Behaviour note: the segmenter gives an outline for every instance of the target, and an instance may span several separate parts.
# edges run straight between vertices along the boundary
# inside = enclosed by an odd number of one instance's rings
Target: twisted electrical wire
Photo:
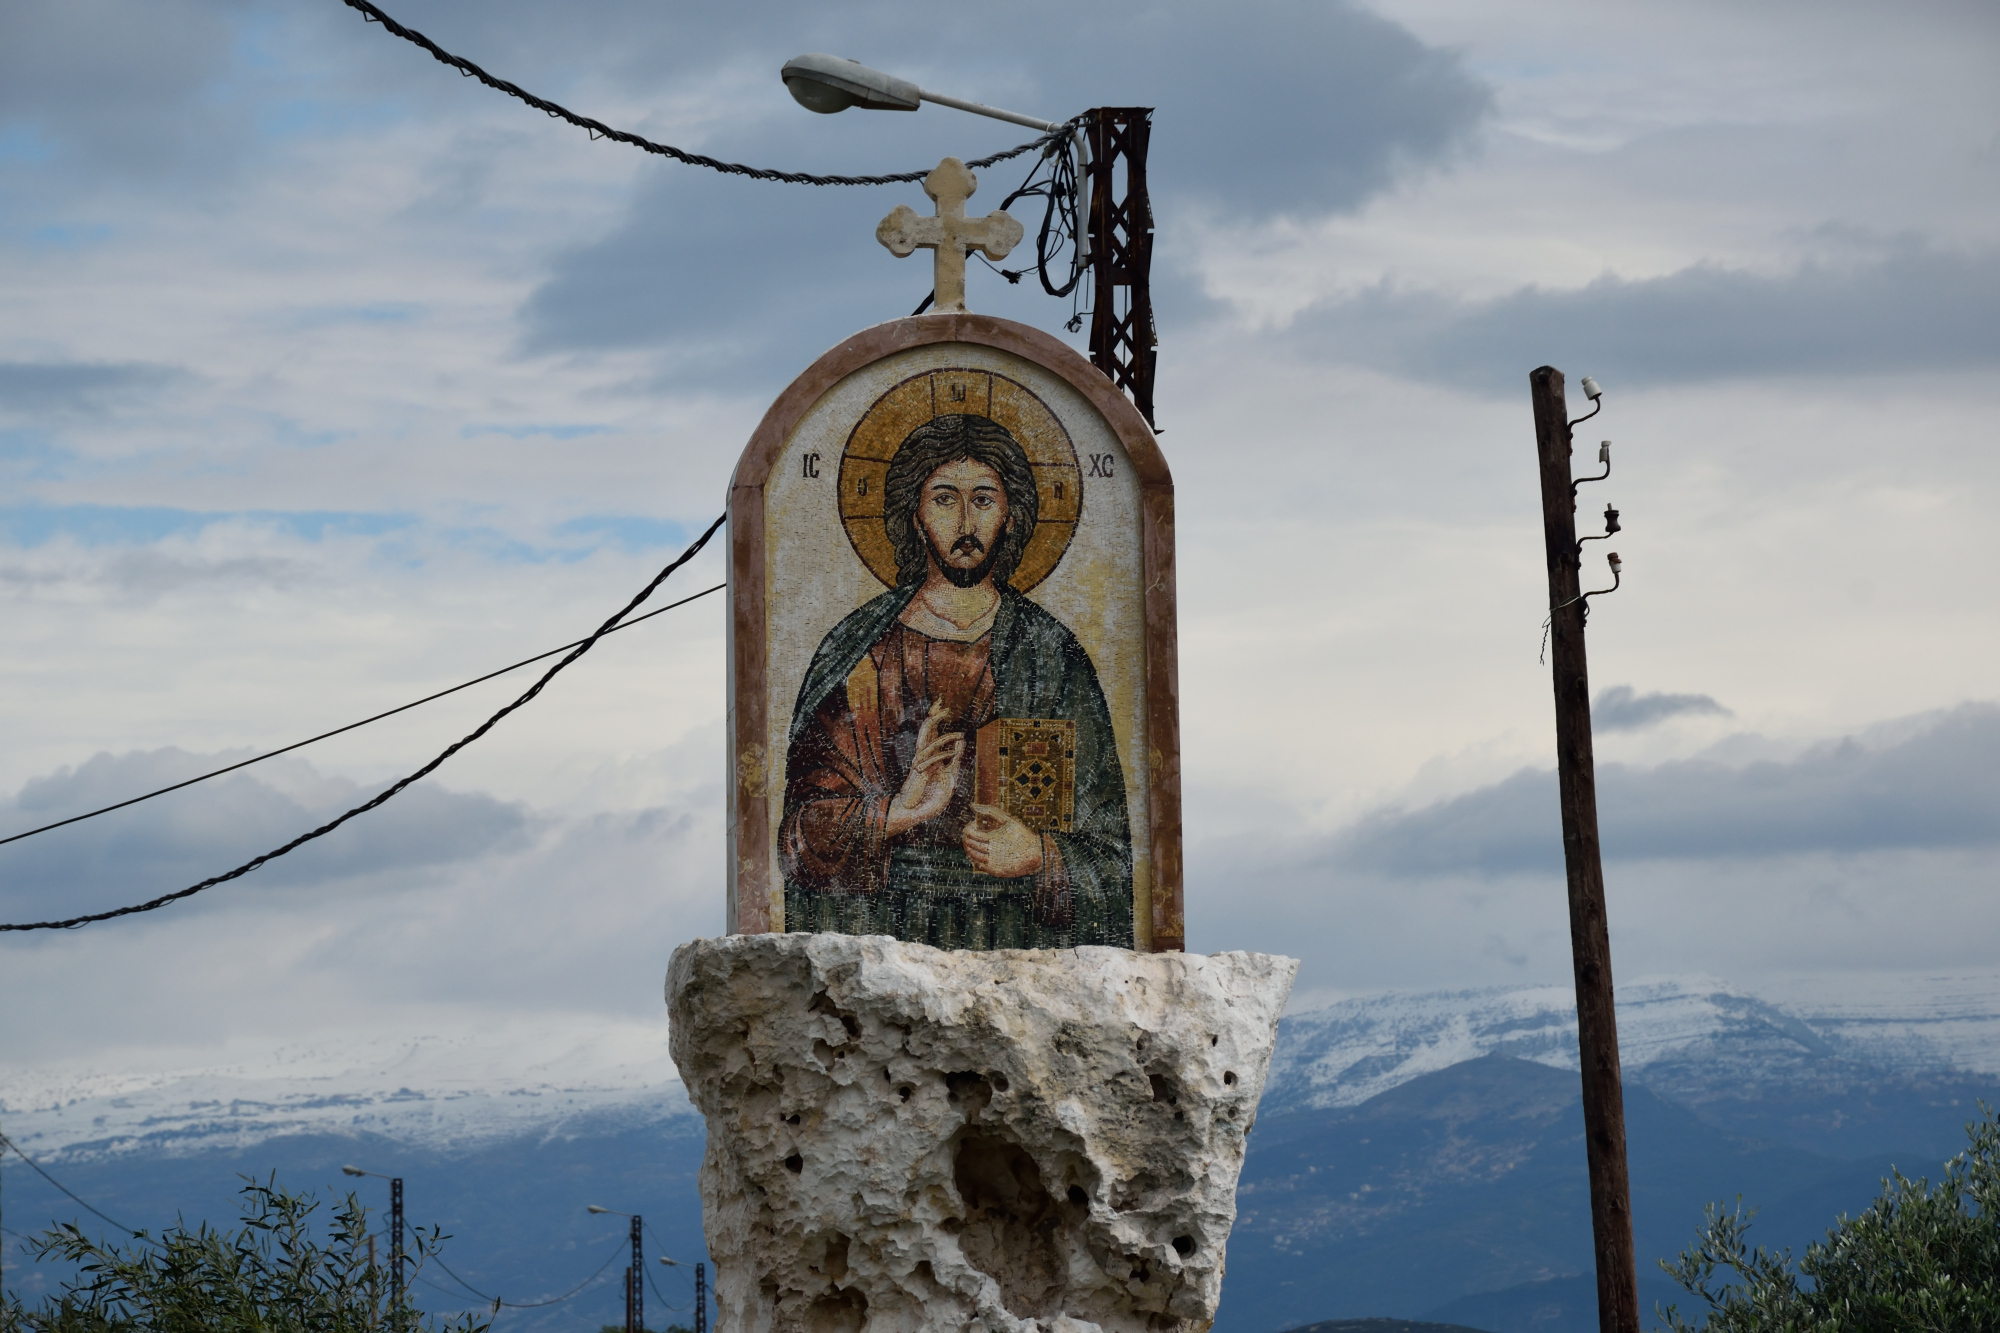
[[[1079,181],[1075,161],[1068,152],[1051,152],[1035,165],[1022,185],[1004,199],[1000,206],[1003,211],[1017,200],[1028,196],[1045,198],[1045,213],[1037,235],[1035,267],[1044,290],[1053,297],[1069,296],[1076,288],[1084,273],[1078,224]],[[1050,266],[1066,246],[1073,251],[1068,279],[1059,286],[1050,278]],[[1027,270],[997,270],[1011,283],[1017,283]],[[1036,180],[1045,169],[1048,174],[1045,180]]]
[[[421,33],[402,25],[368,0],[342,0],[348,6],[362,13],[368,21],[381,24],[389,33],[423,48],[436,60],[557,119],[586,130],[593,139],[606,138],[687,164],[752,179],[821,186],[863,186],[922,182],[931,169],[885,175],[857,176],[812,174],[754,167],[692,153],[611,127],[535,95],[506,80],[495,77],[467,59],[449,53]],[[965,164],[969,168],[978,169],[1006,161],[1070,135],[1080,117],[1032,141]]]
[[[0,924],[0,932],[77,928],[92,923],[155,910],[248,874],[266,863],[331,832],[355,817],[378,807],[442,765],[457,752],[482,737],[508,715],[532,701],[554,677],[595,646],[676,571],[700,552],[726,519],[726,513],[718,517],[702,535],[665,568],[624,607],[541,676],[532,687],[421,768],[403,778],[369,800],[349,810],[329,822],[235,868],[184,889],[139,904],[55,921]]]

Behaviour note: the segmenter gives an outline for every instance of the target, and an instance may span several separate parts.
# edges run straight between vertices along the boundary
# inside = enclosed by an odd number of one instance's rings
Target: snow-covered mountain
[[[243,1149],[271,1137],[306,1133],[372,1135],[443,1152],[524,1136],[560,1137],[693,1115],[668,1055],[664,1017],[655,1025],[574,1016],[467,1032],[307,1042],[188,1068],[9,1068],[0,1079],[0,1127],[33,1156],[57,1160]],[[1620,1037],[1627,1074],[1691,1103],[1702,1102],[1708,1082],[1747,1086],[1834,1066],[1886,1078],[2000,1074],[2000,973],[1778,978],[1749,989],[1702,976],[1640,980],[1619,991]],[[1293,1014],[1285,1022],[1265,1104],[1268,1111],[1352,1106],[1429,1073],[1490,1053],[1511,1055],[1558,1067],[1576,1067],[1573,994],[1567,985],[1393,993],[1345,998]]]
[[[1622,1063],[1629,1077],[1667,1076],[1698,1067],[1717,1080],[1759,1081],[1811,1058],[1894,1076],[1951,1074],[2000,1075],[2000,973],[1792,977],[1772,979],[1751,990],[1705,976],[1650,979],[1618,988],[1618,1019]],[[1577,1066],[1574,991],[1568,985],[1380,994],[1338,1000],[1288,1017],[1269,1085],[1267,1107],[1353,1106],[1419,1076],[1495,1052],[1572,1070]]]
[[[335,1198],[353,1188],[379,1209],[383,1183],[343,1178],[344,1162],[406,1178],[412,1221],[451,1233],[452,1273],[487,1294],[476,1299],[440,1275],[419,1276],[427,1309],[487,1311],[492,1292],[518,1302],[561,1301],[504,1315],[518,1333],[549,1333],[616,1322],[624,1219],[587,1213],[591,1203],[644,1213],[653,1244],[685,1262],[704,1260],[696,1179],[705,1139],[667,1054],[666,1025],[557,1014],[532,1022],[358,1040],[314,1040],[203,1061],[143,1050],[93,1067],[0,1068],[0,1126],[61,1183],[54,1185],[9,1154],[4,1165],[9,1227],[23,1233],[82,1214],[75,1198],[124,1225],[158,1228],[178,1216],[228,1223],[240,1172]],[[1223,1333],[1260,1333],[1338,1314],[1427,1311],[1446,1299],[1588,1269],[1590,1246],[1576,1077],[1573,1003],[1568,985],[1358,995],[1307,1007],[1287,1018],[1246,1171]],[[1708,1201],[1748,1191],[1772,1243],[1802,1244],[1838,1213],[1864,1207],[1890,1163],[1925,1172],[1963,1146],[1963,1127],[1980,1099],[2000,1103],[2000,971],[1992,974],[1773,980],[1750,989],[1699,976],[1641,980],[1619,992],[1636,1218],[1648,1255],[1669,1255],[1691,1236]],[[9,1278],[31,1294],[59,1280],[14,1241]]]
[[[577,1017],[466,1032],[305,1042],[196,1067],[150,1069],[60,1068],[8,1069],[0,1083],[0,1127],[37,1160],[238,1150],[276,1136],[312,1133],[378,1136],[417,1147],[446,1151],[522,1136],[560,1137],[589,1123],[591,1131],[694,1115],[668,1054],[665,1015],[656,1026]]]

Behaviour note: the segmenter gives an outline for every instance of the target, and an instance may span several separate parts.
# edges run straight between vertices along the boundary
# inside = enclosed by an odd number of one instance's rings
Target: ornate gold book
[[[1072,720],[997,718],[977,730],[975,742],[974,798],[980,803],[1000,807],[1036,831],[1070,832],[1074,815],[1074,760],[1076,725]]]

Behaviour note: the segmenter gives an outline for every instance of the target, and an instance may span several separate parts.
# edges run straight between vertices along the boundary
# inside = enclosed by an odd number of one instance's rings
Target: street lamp
[[[343,1165],[340,1169],[344,1175],[352,1177],[373,1177],[390,1181],[391,1207],[391,1311],[399,1311],[403,1303],[403,1275],[404,1195],[402,1178],[364,1170],[352,1165]]]
[[[908,80],[876,70],[852,60],[821,53],[808,53],[787,61],[780,74],[794,100],[807,109],[820,114],[834,114],[854,106],[874,110],[916,111],[924,101],[1056,134],[1064,131],[1066,125],[929,91]],[[1081,126],[1076,126],[1068,136],[1077,151],[1076,176],[1081,185],[1072,196],[1071,232],[1075,239],[1073,275],[1079,275],[1090,260],[1090,245],[1084,221],[1089,214],[1090,146]],[[1055,152],[1052,144],[1044,156]]]
[[[587,1213],[624,1216],[632,1219],[633,1234],[633,1264],[628,1274],[629,1290],[636,1293],[640,1282],[641,1266],[639,1238],[642,1223],[640,1215],[624,1213],[593,1204],[587,1206]],[[695,1295],[694,1314],[694,1333],[707,1333],[705,1264],[697,1261],[693,1266]],[[686,1268],[690,1265],[666,1256],[658,1256],[658,1262],[665,1266]],[[628,1324],[638,1329],[636,1333],[643,1333],[642,1320],[636,1321],[628,1313]]]
[[[642,1251],[642,1236],[643,1224],[641,1215],[625,1213],[593,1204],[587,1206],[587,1213],[623,1216],[630,1219],[631,1263],[626,1272],[626,1333],[644,1333],[643,1296],[644,1273]]]
[[[821,53],[808,53],[787,61],[780,74],[796,102],[819,114],[833,114],[857,105],[866,109],[916,111],[924,101],[1053,133],[1064,128],[1061,124],[928,91],[910,81],[872,69],[852,60]]]

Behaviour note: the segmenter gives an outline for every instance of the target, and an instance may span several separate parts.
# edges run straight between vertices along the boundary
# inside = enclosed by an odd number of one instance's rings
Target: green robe
[[[915,594],[914,586],[883,593],[844,618],[823,640],[808,669],[793,715],[788,748],[785,809],[779,841],[788,930],[887,935],[950,949],[1059,948],[1083,944],[1133,946],[1132,851],[1124,778],[1105,700],[1090,658],[1072,632],[1038,604],[1003,585],[995,619],[979,649],[991,674],[990,697],[980,696],[991,717],[1070,719],[1076,726],[1072,830],[1044,833],[1044,870],[1014,880],[977,872],[945,821],[964,820],[967,796],[955,797],[954,813],[896,838],[888,838],[881,819],[907,773],[921,714],[906,706],[898,716],[878,716],[872,650],[899,631],[898,619]],[[961,656],[967,645],[946,645]]]

